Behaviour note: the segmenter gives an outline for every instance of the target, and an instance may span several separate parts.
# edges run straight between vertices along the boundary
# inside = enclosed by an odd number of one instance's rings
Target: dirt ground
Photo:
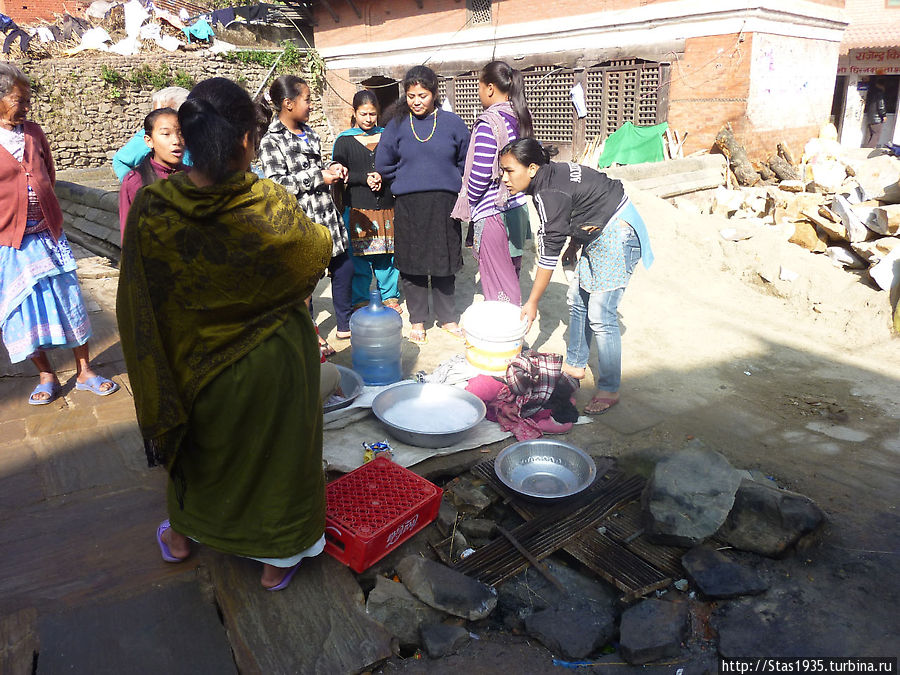
[[[725,455],[735,467],[760,470],[786,488],[808,495],[825,511],[830,522],[817,543],[786,560],[762,563],[774,584],[763,605],[748,605],[746,647],[753,654],[895,655],[900,641],[897,610],[900,574],[897,501],[900,488],[900,339],[891,334],[891,300],[860,275],[834,267],[825,256],[815,255],[787,242],[788,235],[771,226],[754,227],[752,238],[735,243],[721,238],[719,230],[734,224],[720,217],[690,214],[650,195],[631,195],[647,223],[656,257],[653,267],[636,272],[619,308],[624,331],[622,403],[592,424],[575,428],[568,438],[596,456],[609,455],[636,471],[647,471],[652,464],[694,438]],[[462,656],[440,662],[395,661],[384,665],[383,672],[454,672],[461,663],[472,673],[519,667],[525,672],[560,671],[534,641],[487,634],[469,645]],[[541,304],[539,320],[526,339],[537,350],[563,352],[567,317],[565,282],[559,269]],[[429,370],[446,357],[454,344],[432,328],[428,345],[404,358],[406,368]],[[709,644],[695,644],[685,672],[704,672],[715,647],[715,629],[703,621],[693,630],[713,637]],[[422,473],[451,472],[479,459],[470,455],[419,464]],[[473,293],[474,264],[468,258],[459,282],[459,308],[465,307]],[[779,280],[781,266],[801,274],[794,283]],[[588,402],[590,379],[578,397],[581,404]],[[589,670],[611,672],[623,666],[605,665]],[[524,269],[533,268],[528,255]]]
[[[891,298],[860,275],[833,267],[829,260],[788,243],[786,234],[772,227],[754,227],[752,238],[735,243],[722,238],[718,231],[735,223],[718,217],[689,214],[647,194],[633,193],[633,199],[647,222],[657,260],[650,270],[638,269],[619,309],[624,330],[622,403],[592,423],[576,427],[566,438],[596,456],[613,456],[627,469],[647,473],[654,462],[696,439],[725,455],[735,467],[760,470],[786,488],[808,495],[826,512],[829,522],[818,540],[784,560],[755,562],[772,585],[765,596],[717,604],[692,599],[695,637],[677,662],[644,670],[684,675],[715,670],[715,652],[726,635],[733,654],[762,655],[897,656],[900,565],[898,498],[900,490],[900,339],[890,333]],[[490,622],[471,627],[477,637],[457,655],[436,661],[396,658],[379,667],[379,672],[478,673],[516,671],[524,673],[564,672],[541,645],[522,636],[498,634]],[[527,340],[537,350],[564,352],[567,317],[564,277],[558,269]],[[462,348],[462,343],[433,327],[423,347],[403,343],[406,373],[431,369]],[[437,481],[456,474],[487,456],[477,449],[422,462],[413,469]],[[321,283],[315,306],[322,331],[339,351],[335,362],[349,365],[349,342],[335,340],[327,283]],[[9,379],[3,419],[17,415],[33,383],[26,367]],[[115,279],[84,277],[82,283],[103,310],[100,316],[111,318],[115,302]],[[465,253],[466,264],[458,279],[458,310],[475,300],[475,262]],[[96,419],[133,421],[131,402],[109,399]],[[96,350],[106,350],[107,360],[118,359],[114,324],[110,323],[98,335]],[[625,667],[615,653],[581,672],[621,672]],[[526,254],[522,288],[527,295],[535,255]],[[778,279],[781,266],[800,274],[794,283]],[[158,560],[138,548],[141,564],[159,567]],[[590,375],[578,397],[582,406],[590,398]],[[75,395],[68,419],[79,412],[82,399]],[[156,552],[141,530],[140,541]]]

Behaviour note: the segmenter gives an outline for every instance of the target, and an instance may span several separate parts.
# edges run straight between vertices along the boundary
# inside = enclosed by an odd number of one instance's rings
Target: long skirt
[[[439,191],[431,191],[396,196],[394,208],[394,265],[402,273],[409,275],[446,277],[454,275],[462,266],[462,235],[460,222],[449,216],[457,198],[454,193]]]
[[[291,312],[286,322],[268,339],[216,376],[197,396],[190,414],[188,435],[172,467],[167,496],[170,520],[175,531],[222,552],[260,559],[288,559],[318,543],[324,533],[325,511],[325,483],[322,462],[322,410],[319,395],[320,379],[319,352],[314,327],[306,309]]]
[[[0,245],[0,331],[12,363],[21,362],[42,350],[53,348],[72,348],[85,344],[91,336],[91,327],[76,274],[76,262],[64,233],[57,242],[47,230],[25,235],[19,249]]]

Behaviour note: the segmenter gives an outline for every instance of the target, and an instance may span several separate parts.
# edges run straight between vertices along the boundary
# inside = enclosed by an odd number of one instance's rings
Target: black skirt
[[[449,217],[458,195],[444,191],[429,191],[396,196],[394,208],[394,265],[402,273],[413,275],[452,276],[463,266],[461,225],[459,221]]]

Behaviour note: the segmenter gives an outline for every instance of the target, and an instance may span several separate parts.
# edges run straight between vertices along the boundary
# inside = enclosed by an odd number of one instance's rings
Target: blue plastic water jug
[[[366,385],[385,385],[399,381],[402,376],[401,368],[402,320],[396,311],[383,305],[380,293],[374,289],[370,294],[370,304],[352,314],[350,322],[353,369],[360,375]]]

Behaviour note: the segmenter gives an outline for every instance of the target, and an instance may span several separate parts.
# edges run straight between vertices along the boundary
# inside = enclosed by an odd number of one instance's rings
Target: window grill
[[[648,126],[656,124],[659,120],[660,64],[633,59],[614,61],[589,69],[586,74],[586,95],[588,106],[588,115],[586,121],[586,135],[588,139],[598,136],[606,138],[628,120],[637,126]]]
[[[463,119],[467,126],[471,128],[478,116],[483,110],[478,93],[478,75],[464,75],[456,78],[455,82],[454,99],[454,112]]]
[[[524,73],[526,95],[532,115],[536,139],[545,142],[570,143],[573,138],[573,112],[570,91],[574,84],[574,71],[551,66],[540,66]]]
[[[492,23],[492,15],[491,0],[467,0],[468,20],[473,25],[484,24],[488,24]]]

